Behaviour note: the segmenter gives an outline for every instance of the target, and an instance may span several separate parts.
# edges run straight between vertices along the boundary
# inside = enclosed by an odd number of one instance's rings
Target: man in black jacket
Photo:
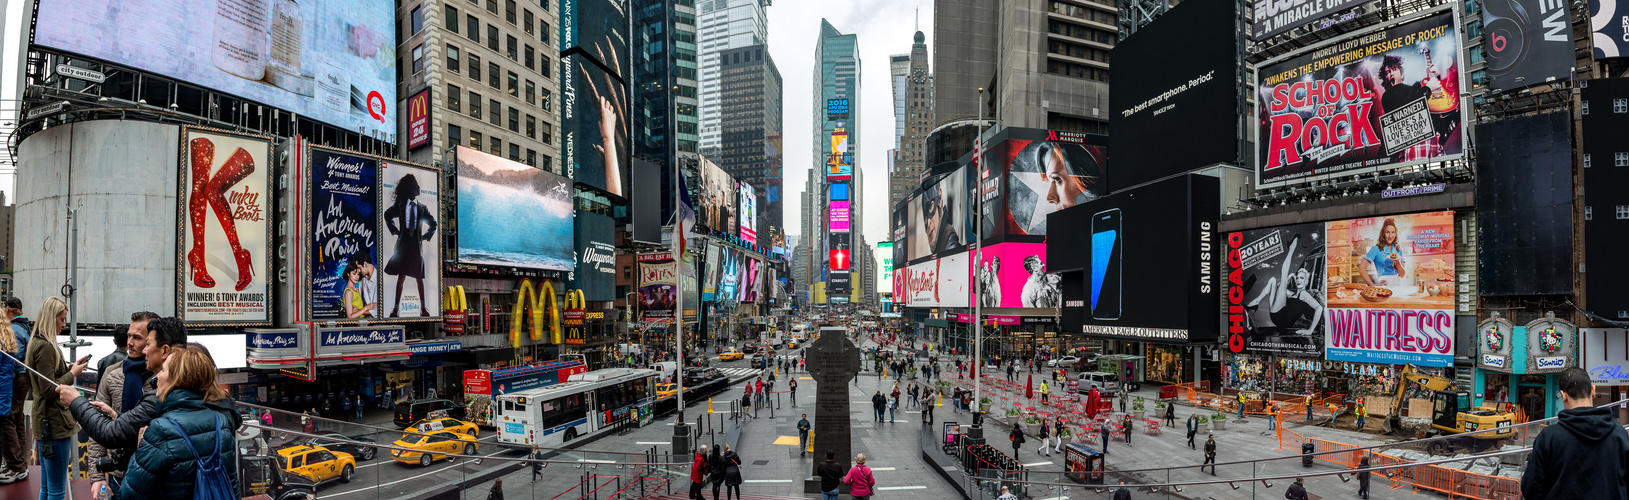
[[[1535,440],[1521,482],[1523,498],[1530,500],[1588,498],[1629,498],[1629,489],[1625,485],[1629,478],[1629,434],[1618,425],[1611,409],[1592,406],[1593,388],[1588,374],[1583,368],[1571,367],[1557,375],[1557,384],[1564,409],[1557,416],[1557,424],[1544,429]]]
[[[806,456],[809,434],[811,428],[811,424],[807,419],[807,414],[803,414],[801,419],[797,424],[797,428],[799,435],[799,443],[800,457]]]
[[[816,471],[821,483],[822,500],[838,500],[840,482],[846,472],[843,467],[835,462],[836,451],[832,450],[826,450],[826,460],[818,466]]]
[[[1297,478],[1296,481],[1289,486],[1286,492],[1285,498],[1291,500],[1308,500],[1308,494],[1304,486],[1304,478]]]

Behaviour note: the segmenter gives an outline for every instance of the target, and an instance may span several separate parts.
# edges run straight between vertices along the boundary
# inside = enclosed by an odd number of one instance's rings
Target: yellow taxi
[[[409,433],[425,433],[443,430],[466,434],[479,437],[479,429],[475,424],[452,418],[443,417],[425,419],[415,423],[403,431]]]
[[[744,358],[744,353],[738,349],[734,348],[731,348],[718,355],[719,361],[729,361],[738,360]]]
[[[351,454],[332,451],[324,447],[300,445],[277,450],[278,464],[287,472],[301,476],[317,484],[338,480],[350,483],[356,468],[356,461]]]
[[[787,349],[798,349],[799,342],[795,339],[788,340],[786,345]]]
[[[398,462],[411,464],[416,463],[422,466],[429,466],[434,460],[444,459],[456,454],[473,455],[478,451],[478,443],[472,435],[451,431],[436,431],[421,435],[415,434],[404,434],[400,440],[393,442],[393,446],[414,451],[391,450],[392,458]]]
[[[677,385],[673,383],[661,383],[656,385],[657,399],[663,399],[675,396],[677,392]]]

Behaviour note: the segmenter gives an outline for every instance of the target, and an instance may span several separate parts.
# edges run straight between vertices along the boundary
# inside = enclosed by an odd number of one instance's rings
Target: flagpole
[[[981,233],[982,219],[981,205],[982,201],[982,176],[975,176],[976,184],[973,191],[975,214],[979,218],[973,227],[974,266],[972,280],[975,286],[974,297],[974,314],[972,323],[974,330],[973,386],[974,390],[973,408],[982,409],[981,400],[981,386],[979,378],[980,370],[979,364],[982,359],[982,322],[981,318],[982,308],[982,281],[977,275],[978,269],[982,262],[982,237]],[[982,135],[984,131],[982,119],[983,111],[984,88],[979,88],[979,109],[978,134],[975,138],[975,148],[973,158],[974,165],[983,168],[980,156],[982,155]],[[979,422],[981,418],[975,418],[975,422]]]

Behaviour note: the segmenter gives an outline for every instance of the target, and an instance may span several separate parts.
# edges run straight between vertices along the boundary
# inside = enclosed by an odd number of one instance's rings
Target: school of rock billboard
[[[1453,13],[1445,9],[1405,23],[1356,32],[1321,47],[1261,64],[1255,77],[1257,97],[1256,131],[1258,187],[1262,188],[1461,157],[1465,146],[1459,83],[1461,74],[1460,53]]]
[[[1327,360],[1444,367],[1453,365],[1455,325],[1455,232],[1453,213],[1445,211],[1333,221],[1325,225],[1327,252],[1327,333],[1324,347]]]
[[[187,222],[189,231],[178,231],[182,247],[177,268],[181,270],[179,316],[189,323],[263,323],[269,321],[269,285],[271,278],[268,265],[270,217],[268,188],[270,143],[266,138],[184,128],[182,132],[182,162],[178,203],[182,219]]]

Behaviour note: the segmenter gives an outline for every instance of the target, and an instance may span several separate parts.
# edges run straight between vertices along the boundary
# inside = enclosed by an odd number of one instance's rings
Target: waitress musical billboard
[[[1257,155],[1258,187],[1266,188],[1317,177],[1355,174],[1380,168],[1451,159],[1464,154],[1464,134],[1459,94],[1460,54],[1452,12],[1445,11],[1384,29],[1359,32],[1320,48],[1262,65],[1257,73]]]
[[[1396,364],[1411,363],[1423,366],[1451,366],[1453,362],[1455,283],[1455,241],[1453,212],[1445,211],[1333,221],[1326,224],[1328,333],[1324,345],[1327,360]]]

